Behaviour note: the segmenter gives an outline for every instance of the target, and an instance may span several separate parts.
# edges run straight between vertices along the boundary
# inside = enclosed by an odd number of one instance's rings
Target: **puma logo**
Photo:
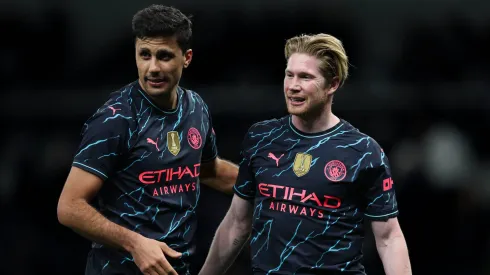
[[[155,145],[155,146],[157,150],[158,151],[159,151],[158,144],[158,139],[157,137],[156,141],[154,141],[150,138],[147,138],[147,143]]]
[[[269,153],[268,156],[270,158],[276,161],[276,164],[277,168],[279,164],[279,160],[285,155],[283,153],[278,159],[273,153]]]
[[[122,109],[117,109],[111,106],[107,107],[112,110],[113,114],[114,116],[116,112],[117,111]]]

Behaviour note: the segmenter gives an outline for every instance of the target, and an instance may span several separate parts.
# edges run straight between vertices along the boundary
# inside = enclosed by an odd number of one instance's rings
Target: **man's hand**
[[[143,274],[148,275],[179,275],[173,268],[167,260],[166,255],[173,258],[179,258],[182,254],[170,248],[166,243],[158,241],[141,236],[136,243],[133,248],[129,251],[133,257],[135,263]]]

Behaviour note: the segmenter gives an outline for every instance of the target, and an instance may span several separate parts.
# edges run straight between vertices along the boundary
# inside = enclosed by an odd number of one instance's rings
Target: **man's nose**
[[[295,77],[293,78],[292,78],[289,86],[289,90],[294,91],[300,91],[301,89],[300,83],[299,82],[297,78]]]
[[[161,71],[160,70],[160,66],[159,68],[158,63],[156,59],[157,58],[152,58],[150,62],[149,72],[152,73]]]

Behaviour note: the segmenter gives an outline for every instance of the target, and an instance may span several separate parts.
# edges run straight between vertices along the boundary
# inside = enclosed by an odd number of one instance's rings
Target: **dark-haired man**
[[[84,125],[81,144],[75,155],[72,167],[59,200],[58,209],[59,221],[93,242],[86,266],[86,274],[186,274],[190,274],[189,258],[194,252],[193,238],[196,231],[196,210],[200,193],[199,178],[206,184],[218,190],[231,194],[238,172],[237,166],[218,157],[211,117],[208,107],[197,93],[178,87],[183,69],[189,66],[193,53],[189,46],[192,35],[191,21],[177,9],[159,5],[153,5],[136,13],[133,19],[132,26],[135,38],[136,60],[139,78],[110,95],[109,99]],[[97,210],[89,204],[97,195],[98,201]]]

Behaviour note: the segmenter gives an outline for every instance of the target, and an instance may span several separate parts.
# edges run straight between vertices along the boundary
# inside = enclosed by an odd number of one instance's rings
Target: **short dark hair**
[[[140,39],[162,37],[167,37],[176,36],[177,42],[183,53],[190,49],[192,36],[192,23],[190,19],[179,10],[173,7],[154,4],[137,12],[134,16],[132,22],[132,30],[135,39],[140,38]]]

